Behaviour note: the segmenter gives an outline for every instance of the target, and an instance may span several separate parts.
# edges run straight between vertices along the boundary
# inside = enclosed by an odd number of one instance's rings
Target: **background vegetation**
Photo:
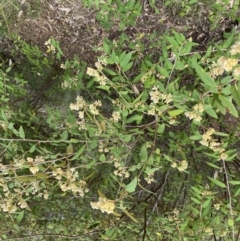
[[[1,16],[0,37],[0,94],[0,169],[0,217],[1,223],[0,232],[1,240],[156,240],[160,241],[171,240],[240,240],[240,208],[239,204],[240,186],[239,114],[240,100],[240,39],[238,27],[239,11],[239,2],[230,0],[200,2],[196,0],[172,1],[64,0],[21,0],[0,1]]]

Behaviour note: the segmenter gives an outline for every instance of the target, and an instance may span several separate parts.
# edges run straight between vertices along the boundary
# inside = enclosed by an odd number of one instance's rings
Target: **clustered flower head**
[[[172,94],[170,93],[168,94],[162,93],[159,91],[157,86],[154,86],[149,94],[150,94],[150,98],[154,104],[157,104],[161,98],[166,104],[167,104],[171,102],[172,100]]]
[[[130,176],[129,172],[128,172],[126,167],[123,167],[125,166],[121,163],[120,162],[117,157],[111,156],[110,159],[111,157],[111,161],[112,159],[114,163],[114,168],[115,166],[116,170],[114,170],[113,174],[116,176],[128,178]]]
[[[107,148],[107,143],[106,145],[103,141],[99,141],[98,150],[99,152],[104,153],[102,152],[108,153],[109,151],[108,146]]]
[[[55,53],[56,51],[56,50],[55,46],[52,45],[51,40],[52,39],[50,39],[46,41],[45,44],[47,46],[47,50],[46,53],[52,52]]]
[[[210,196],[214,193],[208,189],[210,189],[208,183],[207,185],[206,183],[205,188],[202,192],[202,196]]]
[[[13,199],[11,198],[7,198],[9,199],[4,200],[5,202],[0,203],[0,207],[2,208],[2,211],[10,213],[15,213],[17,211],[17,207],[16,204],[13,203]]]
[[[82,96],[77,96],[76,101],[76,103],[71,103],[70,105],[70,109],[74,111],[78,111],[78,116],[80,120],[78,120],[76,124],[78,125],[79,130],[83,130],[86,129],[84,117],[85,115],[85,111],[87,110],[91,112],[91,114],[95,115],[99,115],[99,110],[96,108],[102,106],[102,104],[100,100],[98,100],[91,104],[87,104],[83,98]]]
[[[77,76],[73,76],[75,77],[67,78],[69,79],[65,80],[61,83],[61,87],[64,89],[72,88],[73,87],[77,86],[78,80]]]
[[[225,152],[225,148],[224,148],[220,145],[222,144],[216,141],[216,140],[212,138],[212,136],[215,131],[213,128],[209,128],[202,136],[202,140],[200,142],[203,146],[207,146],[208,147],[213,151],[219,154],[219,159],[226,160],[228,158],[228,154]]]
[[[110,200],[106,198],[100,197],[99,196],[99,201],[97,202],[90,202],[91,207],[94,209],[98,209],[102,212],[104,213],[105,212],[109,214],[113,213],[115,208],[115,204],[113,200]]]
[[[39,170],[38,164],[39,164],[44,162],[44,158],[41,156],[36,156],[34,160],[32,157],[28,157],[27,160],[27,161],[30,165],[29,171],[30,170],[32,174],[36,174]],[[21,162],[19,164],[21,163],[22,165],[25,163]]]
[[[154,173],[150,174],[145,177],[144,178],[147,183],[150,184],[153,182],[155,182],[154,175]]]
[[[70,109],[72,110],[76,110],[76,111],[84,109],[88,106],[86,102],[85,101],[82,96],[77,96],[75,105],[74,103],[71,103],[70,105]]]
[[[193,111],[189,112],[186,112],[185,114],[186,118],[187,116],[190,120],[193,119],[196,121],[201,121],[202,119],[202,117],[201,116],[204,110],[204,108],[202,104],[200,103],[198,104],[197,104],[193,107]]]
[[[239,41],[237,42],[231,46],[231,50],[230,51],[231,55],[235,55],[240,53],[240,42]]]
[[[179,210],[175,209],[174,208],[173,212],[168,215],[168,218],[169,222],[174,222],[172,221],[177,222],[179,221],[179,217],[180,213]]]
[[[176,168],[181,172],[185,171],[186,170],[188,166],[188,162],[185,160],[181,160],[183,161],[178,162],[180,161],[174,161],[171,165],[171,167]]]
[[[119,98],[115,99],[112,99],[112,104],[117,106],[119,109],[124,110],[125,108],[124,104],[123,104]]]
[[[152,89],[151,93],[150,91],[150,97],[153,103],[157,104],[159,102],[160,98],[160,93],[157,86],[154,86]]]
[[[112,118],[111,118],[114,122],[118,122],[121,118],[120,113],[119,111],[113,111],[112,116]]]
[[[105,64],[99,60],[97,60],[99,61],[95,63],[95,65],[97,69],[94,69],[90,67],[87,68],[87,72],[86,73],[90,76],[94,77],[97,82],[102,86],[106,85],[108,80],[108,79],[104,74],[102,71],[103,67],[102,64]]]
[[[215,78],[216,77],[222,75],[226,70],[227,72],[234,71],[237,67],[238,63],[238,59],[236,58],[234,58],[222,56],[217,61],[212,64],[212,69],[211,67],[210,75]],[[231,51],[233,54],[236,50],[237,51],[235,47],[232,47]],[[239,74],[238,73],[237,69],[235,72],[235,75]]]
[[[223,56],[219,58],[217,62],[218,66],[226,71],[230,71],[234,69],[233,68],[238,64],[238,59],[232,58],[228,58]]]
[[[0,206],[4,212],[12,213],[17,212],[18,208],[25,209],[29,209],[26,200],[24,196],[34,195],[38,197],[44,196],[45,199],[47,199],[49,195],[47,191],[41,184],[41,180],[36,180],[36,179],[29,183],[30,182],[20,181],[22,180],[15,181],[13,189],[9,188],[8,181],[8,179],[4,178],[0,178],[0,185],[2,188],[1,198],[0,202]]]
[[[152,103],[149,105],[149,109],[147,111],[148,115],[152,115],[155,116],[156,115],[161,116],[162,114],[162,112],[156,104]]]
[[[101,107],[102,105],[101,101],[99,100],[97,101],[93,102],[95,103],[89,105],[89,109],[92,114],[95,115],[99,115],[99,109],[98,111],[97,107]]]
[[[78,172],[74,169],[76,168],[71,168],[66,171],[64,171],[60,168],[58,168],[52,172],[53,176],[59,181],[59,185],[63,192],[65,192],[69,190],[76,194],[78,193],[80,196],[84,196],[84,193],[88,192],[88,190],[86,187],[86,182],[83,180],[78,180]]]

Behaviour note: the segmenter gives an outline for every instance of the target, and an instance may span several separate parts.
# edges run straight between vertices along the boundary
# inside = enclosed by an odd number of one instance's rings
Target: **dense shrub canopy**
[[[159,4],[154,1],[145,2],[137,1],[96,1],[84,0],[81,6],[92,11],[101,28],[108,33],[94,48],[95,56],[89,61],[84,61],[77,55],[70,57],[62,49],[60,42],[54,37],[49,38],[42,47],[32,44],[11,32],[11,23],[4,11],[11,8],[10,3],[2,7],[2,17],[5,22],[4,39],[11,47],[0,51],[1,66],[0,75],[1,108],[0,115],[0,146],[1,170],[0,177],[1,239],[6,240],[178,240],[238,240],[240,235],[239,224],[240,219],[238,202],[240,190],[239,153],[240,61],[240,42],[238,30],[234,28],[220,34],[221,38],[207,39],[205,32],[196,36],[188,29],[171,28],[159,35],[156,28],[143,31],[143,26],[137,24],[147,11],[154,16],[159,16],[161,8],[174,10],[183,18],[190,19],[199,8],[204,12],[208,6],[199,1],[184,1],[178,4],[171,1]],[[216,1],[209,8],[208,23],[213,32],[219,29],[220,19],[231,19],[232,23],[237,20],[238,1]],[[21,7],[28,3],[26,10],[30,15],[32,2],[21,1]],[[72,9],[59,7],[67,15]],[[18,14],[19,19],[23,13],[22,9]]]

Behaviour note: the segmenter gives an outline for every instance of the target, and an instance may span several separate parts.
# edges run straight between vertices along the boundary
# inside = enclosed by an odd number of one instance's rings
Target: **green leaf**
[[[130,70],[131,66],[132,68],[133,62],[131,62],[129,63],[126,65],[124,65],[126,66],[122,68],[123,73],[124,72],[128,72],[126,71]]]
[[[60,136],[61,140],[66,140],[68,137],[68,132],[66,129]]]
[[[99,197],[103,198],[107,198],[106,197],[98,188],[98,193]]]
[[[29,151],[31,153],[33,153],[35,151],[36,147],[36,145],[32,145]]]
[[[232,180],[230,180],[229,183],[233,185],[240,185],[240,181]]]
[[[105,154],[102,153],[100,156],[100,161],[105,162],[106,159]]]
[[[86,168],[89,169],[96,163],[96,160],[95,160],[91,161],[91,162],[87,164]]]
[[[170,44],[174,47],[178,49],[180,47],[178,43],[176,42],[174,38],[167,36],[166,37],[167,39]]]
[[[210,45],[207,50],[205,56],[204,54],[204,58],[207,58],[211,55],[212,51],[212,45]]]
[[[236,89],[235,85],[232,85],[231,88],[231,92],[234,100],[239,107],[240,107],[240,94],[238,90]]]
[[[142,162],[146,162],[148,158],[148,154],[147,149],[145,144],[144,143],[141,147],[140,152],[140,161]]]
[[[214,91],[216,91],[217,87],[218,87],[214,80],[210,77],[210,75],[206,73],[204,69],[199,66],[196,60],[197,59],[192,59],[192,63],[198,75],[203,82],[207,85],[213,88],[215,88]]]
[[[169,76],[169,72],[160,66],[158,64],[156,67],[157,70],[163,77],[168,78]]]
[[[39,173],[41,172],[34,174],[40,179],[48,179],[49,177],[49,176],[43,173]]]
[[[230,100],[226,97],[220,94],[219,97],[219,98],[221,102],[225,107],[229,109],[229,111],[233,116],[237,118],[238,116],[237,110],[236,109]]]
[[[207,208],[211,202],[211,199],[209,199],[205,201],[202,206],[203,208]]]
[[[183,232],[188,226],[188,225],[190,218],[186,218],[185,221],[184,221],[180,224],[180,228]]]
[[[215,185],[220,186],[218,187],[226,188],[226,185],[222,182],[218,180],[208,177]]]
[[[122,211],[135,222],[139,223],[138,222],[137,219],[135,219],[133,215],[125,209],[123,208],[122,207]]]
[[[130,52],[124,56],[121,60],[119,64],[120,64],[121,68],[127,67],[126,66],[129,62],[132,56],[132,52]]]
[[[175,110],[169,111],[168,114],[172,117],[174,117],[184,112],[184,110],[177,109]]]
[[[164,123],[160,125],[159,125],[157,129],[157,133],[160,134],[164,132],[165,128],[165,124]]]
[[[126,51],[124,51],[120,54],[119,59],[119,64],[121,62],[126,55]]]
[[[214,168],[219,169],[220,169],[220,167],[212,163],[208,162],[205,162],[210,166]]]
[[[225,49],[227,49],[233,42],[235,35],[235,31],[233,31],[232,32],[228,38],[224,43],[222,48]],[[232,29],[234,30],[234,28]]]
[[[144,172],[148,175],[152,175],[155,171],[159,170],[159,168],[150,168],[148,166]]]
[[[66,152],[68,155],[73,154],[73,145],[71,144],[69,144],[67,148]]]
[[[109,74],[114,76],[118,74],[116,73],[110,69],[107,68],[103,68],[103,71]]]
[[[32,176],[16,176],[15,178],[21,181],[32,181],[36,180],[36,177]]]
[[[17,217],[17,223],[20,223],[22,220],[24,216],[24,210],[23,210],[20,212],[19,213]]]
[[[71,157],[71,160],[75,160],[78,159],[85,149],[86,145],[83,145],[76,153],[73,157],[72,159]]]
[[[132,139],[132,135],[126,135],[128,136],[124,136],[123,139],[124,142],[128,142]]]
[[[126,123],[131,123],[135,121],[136,121],[137,125],[138,124],[142,121],[143,115],[135,115],[126,120]]]
[[[111,48],[107,42],[107,41],[104,40],[103,43],[103,51],[104,49],[105,53],[110,54],[111,52]]]
[[[126,184],[125,190],[130,193],[134,192],[136,188],[137,184],[137,177],[135,177],[127,186]]]
[[[218,117],[215,111],[213,110],[211,105],[204,105],[204,111],[210,116],[216,119],[218,118]]]
[[[25,134],[22,126],[20,126],[19,130],[19,134],[20,138],[25,139]]]
[[[228,225],[231,227],[235,226],[234,225],[234,221],[232,219],[228,219]]]
[[[191,200],[197,204],[201,204],[201,202],[195,198],[191,197]]]
[[[191,140],[201,140],[202,138],[203,137],[199,134],[200,135],[193,135],[188,138]]]
[[[98,89],[100,89],[108,91],[110,93],[109,91],[110,87],[106,85],[100,85],[102,86],[97,86]]]

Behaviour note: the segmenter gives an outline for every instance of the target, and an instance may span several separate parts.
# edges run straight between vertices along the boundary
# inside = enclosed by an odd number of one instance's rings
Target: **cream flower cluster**
[[[147,183],[150,184],[153,182],[155,182],[154,175],[154,173],[150,174],[145,177],[144,178]]]
[[[62,168],[58,168],[52,172],[53,176],[59,181],[59,185],[63,192],[65,192],[69,190],[76,194],[78,193],[80,196],[84,196],[84,193],[88,192],[88,190],[86,187],[86,182],[83,180],[77,180],[78,178],[78,172],[74,169],[76,168],[71,168],[68,170],[67,171],[63,171]]]
[[[17,211],[19,207],[22,209],[28,208],[28,204],[24,198],[24,196],[34,195],[38,197],[44,197],[44,199],[47,199],[49,195],[47,190],[42,188],[41,181],[39,180],[35,180],[30,183],[28,182],[17,180],[19,181],[15,181],[14,188],[12,189],[9,188],[8,183],[10,179],[2,178],[0,180],[0,185],[2,188],[2,193],[0,202],[0,206],[2,209],[2,211],[6,212],[13,213]]]
[[[96,80],[101,86],[105,86],[107,84],[108,78],[106,77],[102,71],[103,67],[101,63],[99,62],[101,61],[99,61],[95,63],[95,65],[97,69],[94,69],[90,67],[87,68],[87,72],[86,73],[90,76],[94,77]]]
[[[186,118],[187,116],[190,120],[193,119],[197,121],[201,121],[202,119],[202,117],[201,116],[204,110],[204,108],[202,104],[200,103],[198,104],[197,104],[193,107],[193,111],[191,112],[186,112],[185,114]]]
[[[149,94],[150,96],[151,101],[155,104],[157,104],[161,98],[161,100],[162,100],[167,104],[171,102],[172,100],[172,94],[168,93],[170,94],[165,94],[160,92],[157,86],[154,86]]]
[[[39,163],[43,163],[44,162],[44,158],[41,156],[36,156],[35,159],[34,159],[30,157],[27,158],[27,161],[30,165],[29,171],[30,170],[32,174],[36,174],[39,170],[39,168],[37,164]]]
[[[213,128],[209,128],[202,136],[202,140],[200,142],[203,146],[207,146],[208,147],[213,151],[219,154],[219,159],[226,160],[228,158],[228,154],[225,151],[225,147],[224,149],[221,145],[221,143],[214,141],[216,140],[212,138],[212,136],[215,131]]]
[[[167,104],[171,102],[172,102],[172,95],[171,93],[167,94],[161,93],[158,88],[157,86],[153,86],[151,92],[149,93],[151,101],[155,104],[159,104],[158,103],[160,99],[164,101]]]
[[[62,89],[66,89],[71,88],[77,86],[78,80],[78,79],[75,75],[75,77],[68,78],[68,79],[63,81],[61,84]]]
[[[98,209],[102,212],[104,213],[105,212],[109,214],[113,213],[115,208],[115,204],[113,200],[110,200],[106,198],[99,197],[99,201],[97,202],[90,202],[91,207],[94,209]]]
[[[114,168],[115,166],[116,170],[114,170],[114,175],[116,176],[128,178],[130,175],[126,168],[127,167],[124,167],[119,163],[117,159],[115,159],[114,164]]]
[[[188,162],[185,160],[180,161],[182,162],[176,162],[176,161],[171,164],[171,167],[176,168],[181,172],[182,172],[186,170],[188,166]]]
[[[219,58],[217,62],[217,64],[218,66],[226,71],[232,71],[234,67],[238,64],[238,59],[232,58],[228,58],[223,56]]]
[[[46,53],[52,52],[55,53],[56,51],[56,50],[55,46],[52,45],[51,40],[50,38],[49,40],[48,40],[44,43],[47,47],[47,49]]]
[[[233,55],[240,54],[240,42],[239,41],[235,43],[235,44],[231,46],[231,50],[230,51],[231,55]]]
[[[205,188],[202,192],[202,196],[210,196],[214,193],[213,192],[209,190],[210,188],[208,184],[207,185],[206,183]]]
[[[102,152],[107,153],[109,152],[109,150],[107,146],[108,145],[106,142],[106,145],[103,141],[99,141],[98,150],[99,152],[104,153]]]
[[[9,198],[10,199],[4,200],[7,202],[0,203],[0,207],[2,208],[2,211],[10,213],[15,213],[17,211],[17,207],[15,203],[14,205],[13,199]]]
[[[115,122],[117,122],[121,119],[120,112],[116,111],[113,111],[111,119],[112,120]]]
[[[89,109],[92,114],[95,115],[99,115],[99,109],[98,111],[97,107],[101,107],[102,105],[101,101],[99,100],[97,101],[93,102],[95,103],[89,105]]]
[[[70,104],[70,108],[71,110],[75,110],[77,111],[85,109],[87,106],[88,108],[88,105],[85,101],[82,96],[77,96],[76,101],[76,103],[72,103]]]
[[[151,107],[147,110],[148,114],[148,115],[152,115],[155,116],[156,115],[161,116],[162,114],[161,110],[158,109],[160,108],[153,103],[151,103],[149,107]]]
[[[179,221],[179,217],[180,213],[179,210],[175,209],[174,208],[173,212],[168,215],[168,218],[169,222],[174,222],[172,221],[177,222]]]
[[[78,116],[80,120],[77,121],[77,123],[79,130],[83,130],[86,129],[84,117],[85,116],[85,112],[86,110],[90,112],[91,114],[95,115],[99,115],[99,111],[97,107],[101,107],[102,105],[101,101],[99,100],[98,100],[91,104],[90,105],[86,103],[82,96],[77,96],[76,101],[76,103],[71,103],[70,105],[70,109],[74,111],[78,111]]]
[[[211,67],[210,75],[215,78],[216,77],[221,75],[225,72],[224,71],[228,72],[233,71],[234,78],[235,77],[240,77],[240,68],[238,65],[238,58],[233,57],[229,57],[221,56],[217,61],[212,64],[212,69]],[[230,54],[233,56],[240,53],[240,42],[236,42],[231,48],[230,50]]]

